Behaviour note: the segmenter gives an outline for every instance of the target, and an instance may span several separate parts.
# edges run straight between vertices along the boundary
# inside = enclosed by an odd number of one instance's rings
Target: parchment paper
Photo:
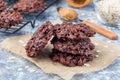
[[[120,54],[120,46],[105,42],[101,40],[94,38],[91,39],[93,43],[94,43],[96,47],[94,51],[93,52],[96,56],[96,57],[93,61],[88,63],[85,65],[81,67],[80,66],[76,67],[67,67],[55,62],[53,62],[49,59],[48,55],[50,54],[52,47],[52,46],[49,42],[48,44],[44,50],[40,52],[40,53],[39,57],[35,58],[31,58],[26,56],[26,53],[24,47],[28,40],[29,40],[31,36],[30,34],[26,34],[28,35],[24,35],[10,38],[5,39],[4,41],[0,43],[0,47],[7,50],[7,51],[11,51],[10,52],[25,58],[32,62],[41,68],[44,72],[49,73],[57,74],[59,76],[66,80],[70,80],[75,74],[86,73],[92,72],[94,71],[98,71],[103,69],[109,66]]]

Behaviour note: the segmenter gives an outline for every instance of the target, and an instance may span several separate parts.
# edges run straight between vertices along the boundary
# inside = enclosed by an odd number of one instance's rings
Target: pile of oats
[[[102,0],[98,1],[98,2],[96,6],[96,10],[102,19],[107,22],[111,24],[118,24],[120,21],[120,0]]]

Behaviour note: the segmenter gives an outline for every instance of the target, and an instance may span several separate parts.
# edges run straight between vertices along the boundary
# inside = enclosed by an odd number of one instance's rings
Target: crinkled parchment
[[[5,39],[4,41],[0,43],[0,47],[8,51],[10,51],[10,52],[20,56],[26,59],[27,59],[35,64],[40,67],[43,71],[47,73],[51,73],[56,74],[66,80],[70,80],[75,74],[86,73],[92,72],[94,71],[98,71],[103,69],[109,66],[120,54],[120,46],[114,44],[108,43],[99,39],[93,38],[91,39],[93,43],[94,43],[96,47],[94,51],[93,52],[96,56],[96,57],[93,61],[88,63],[85,65],[81,67],[80,66],[76,67],[67,67],[55,62],[52,62],[49,57],[48,55],[50,54],[52,47],[52,46],[49,42],[47,45],[45,49],[41,51],[39,56],[35,58],[31,58],[26,56],[25,48],[24,47],[28,40],[29,40],[31,36],[30,34],[26,34],[28,35],[24,35],[10,38]]]

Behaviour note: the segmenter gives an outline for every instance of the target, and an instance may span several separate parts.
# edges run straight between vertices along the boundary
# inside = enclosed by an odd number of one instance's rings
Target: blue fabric
[[[0,50],[0,80],[60,80],[60,78],[58,76],[54,75],[49,75],[45,73],[39,68],[30,62],[22,58],[12,54],[8,54],[10,53],[1,49]],[[17,33],[13,34],[6,34],[0,33],[0,41],[4,40],[6,38],[19,35],[30,33],[33,33],[44,21],[49,20],[53,22],[53,23],[57,21],[62,21],[62,20],[59,16],[56,10],[57,7],[70,7],[66,2],[65,4],[65,0],[59,0],[59,2],[58,2],[52,6],[41,15],[38,19],[36,23],[37,28],[32,29],[30,23]],[[94,73],[86,74],[82,75],[82,74],[77,75],[72,79],[75,80],[120,80],[120,58],[119,58],[113,62],[109,67],[101,71],[96,72]],[[99,22],[96,17],[96,13],[94,11],[94,6],[93,4],[89,6],[84,8],[79,9],[75,9],[79,14],[79,19],[89,20],[89,21],[97,23],[97,24],[102,26],[113,31],[119,35],[119,39],[120,38],[120,26],[118,26],[118,28],[113,27],[105,26],[99,23]],[[98,34],[97,33],[95,37],[99,38],[108,42],[111,42],[116,44],[120,44],[120,39],[117,40],[115,41],[110,40]],[[12,56],[14,60],[9,59],[11,58]]]

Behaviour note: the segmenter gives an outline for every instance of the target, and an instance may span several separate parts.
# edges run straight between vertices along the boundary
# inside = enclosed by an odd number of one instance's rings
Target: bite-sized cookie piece
[[[23,18],[19,12],[12,10],[7,10],[3,11],[0,15],[0,28],[8,28],[12,26],[16,26],[21,23],[22,23],[23,19]]]
[[[53,61],[55,61],[59,62],[64,65],[71,67],[76,66],[81,66],[88,62],[93,60],[94,57],[93,54],[85,55],[80,56],[82,55],[76,55],[65,53],[63,53],[57,50],[53,49],[53,51],[51,55],[50,56]]]
[[[43,10],[46,6],[47,4],[42,0],[19,0],[13,7],[14,10],[24,13],[25,12],[35,12],[41,10]]]
[[[6,2],[2,0],[0,0],[0,12],[1,12],[7,8],[7,2]]]
[[[59,39],[56,37],[54,37],[51,42],[53,44],[54,48],[62,52],[64,52],[74,54],[87,55],[88,55],[92,52],[90,51],[94,49],[94,46],[91,42],[89,38],[85,39],[82,39],[78,41],[69,40],[65,41],[66,40]]]
[[[96,33],[90,29],[87,25],[83,24],[75,24],[67,22],[63,22],[62,24],[56,24],[54,30],[55,35],[54,33],[54,35],[58,37],[60,39],[67,40],[65,39],[70,40],[70,39],[73,40],[78,40],[82,38],[91,37]]]
[[[42,26],[37,29],[37,30],[33,35],[27,44],[25,48],[28,56],[33,57],[37,55],[45,46],[51,38],[53,34],[53,26],[51,22],[47,21],[48,22],[45,22]]]

